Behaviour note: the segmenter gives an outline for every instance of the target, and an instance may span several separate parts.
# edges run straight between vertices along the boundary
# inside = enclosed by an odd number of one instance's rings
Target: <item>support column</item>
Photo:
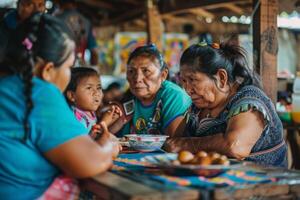
[[[272,99],[273,103],[276,103],[277,97],[277,55],[278,51],[277,30],[278,0],[253,0],[253,7],[254,11],[253,22],[253,47],[254,63],[257,71],[260,75],[262,80],[264,90],[268,96]]]
[[[163,37],[163,23],[157,6],[155,5],[154,5],[152,0],[147,0],[147,29],[148,43],[154,43],[160,51],[162,51]]]

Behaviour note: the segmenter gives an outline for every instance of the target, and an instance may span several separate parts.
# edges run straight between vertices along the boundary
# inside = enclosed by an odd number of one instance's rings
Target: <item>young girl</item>
[[[80,121],[90,132],[90,134],[94,139],[97,135],[97,133],[101,132],[101,127],[97,123],[98,120],[105,123],[108,127],[116,120],[118,119],[121,114],[120,109],[116,106],[111,106],[108,111],[103,114],[100,119],[97,119],[96,112],[101,104],[103,98],[103,94],[100,81],[99,75],[95,69],[84,67],[78,67],[71,70],[71,80],[65,91],[65,95],[67,100],[73,111],[78,121]]]

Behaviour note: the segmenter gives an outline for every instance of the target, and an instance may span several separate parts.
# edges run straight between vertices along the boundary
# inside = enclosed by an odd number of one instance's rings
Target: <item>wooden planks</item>
[[[253,39],[254,61],[256,68],[262,79],[263,86],[264,90],[274,103],[276,103],[277,95],[277,55],[278,51],[277,30],[277,22],[278,0],[254,0],[253,3],[254,7],[253,26]]]
[[[152,187],[153,183],[150,181],[145,179],[145,182],[142,184],[133,180],[110,172],[106,172],[106,173],[96,176],[92,179],[86,179],[81,181],[82,188],[88,191],[90,191],[97,196],[97,199],[126,200],[124,199],[137,200],[141,199],[146,200],[158,200],[162,199],[169,200],[177,199],[188,200],[199,199],[199,191],[191,189],[186,188],[178,189],[179,188],[170,189],[170,187],[166,187],[163,185],[161,185],[157,182],[155,182],[155,187]]]
[[[160,6],[160,10],[162,14],[175,12],[179,10],[185,9],[189,9],[199,7],[204,7],[210,5],[214,5],[228,3],[245,2],[245,0],[200,0],[202,1],[196,0],[174,0],[170,1],[161,1],[159,2]]]
[[[158,9],[156,5],[154,5],[152,0],[147,0],[147,29],[148,43],[154,43],[160,51],[162,51],[163,29],[163,25],[161,17]]]

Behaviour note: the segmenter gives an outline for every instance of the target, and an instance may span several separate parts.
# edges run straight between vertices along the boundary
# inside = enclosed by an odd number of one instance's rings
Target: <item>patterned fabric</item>
[[[97,122],[97,118],[95,112],[88,112],[80,110],[80,109],[73,106],[72,105],[72,109],[74,113],[77,120],[86,127],[89,132],[92,128]]]
[[[155,155],[160,153],[136,153],[134,154],[122,154],[114,161],[113,172],[118,173],[122,172],[123,173],[127,172],[132,175],[134,174],[138,177],[147,177],[148,178],[170,186],[190,186],[200,188],[210,188],[222,186],[231,186],[245,184],[250,184],[265,183],[275,181],[277,180],[273,178],[261,173],[257,173],[254,171],[250,171],[230,170],[218,175],[214,177],[206,177],[193,175],[185,176],[173,176],[164,174],[156,170],[152,174],[151,168],[146,167],[152,164],[141,160],[144,156]],[[141,178],[142,182],[145,178]]]
[[[122,136],[125,134],[133,133],[140,134],[164,134],[164,129],[175,119],[180,116],[183,116],[191,105],[191,100],[184,90],[177,85],[169,81],[164,81],[161,86],[161,87],[157,93],[155,98],[151,105],[144,105],[136,98],[133,99],[134,103],[133,109],[134,111],[132,120],[118,133],[118,136]]]
[[[24,92],[24,83],[18,75],[0,77],[0,80],[0,153],[0,195],[1,199],[35,199],[41,195],[51,184],[54,179],[60,174],[60,170],[44,156],[45,153],[77,137],[87,134],[87,129],[77,121],[60,90],[54,85],[37,78],[33,78],[32,98],[34,106],[29,117],[30,128],[26,142],[23,142],[24,136],[24,130],[23,123],[26,106]]]
[[[38,200],[75,200],[79,199],[80,193],[80,191],[77,180],[74,179],[67,176],[60,176],[56,178],[51,185],[42,196],[37,199]]]
[[[201,137],[215,134],[224,133],[227,127],[227,124],[230,118],[239,114],[250,110],[250,109],[258,111],[263,115],[265,122],[265,126],[262,134],[252,149],[251,154],[246,160],[252,161],[263,165],[267,165],[282,167],[287,167],[287,148],[283,136],[283,126],[270,99],[258,88],[254,86],[246,86],[241,88],[229,102],[222,113],[221,112],[217,118],[207,118],[199,119],[198,114],[201,110],[192,105],[188,117],[186,132],[187,136]]]

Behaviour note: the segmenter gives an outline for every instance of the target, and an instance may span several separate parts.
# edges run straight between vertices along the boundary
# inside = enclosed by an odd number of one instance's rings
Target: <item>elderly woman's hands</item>
[[[167,139],[165,143],[164,144],[163,149],[168,152],[178,152],[182,150],[187,150],[191,152],[193,152],[195,151],[194,146],[194,142],[191,138],[181,137],[175,137]]]

